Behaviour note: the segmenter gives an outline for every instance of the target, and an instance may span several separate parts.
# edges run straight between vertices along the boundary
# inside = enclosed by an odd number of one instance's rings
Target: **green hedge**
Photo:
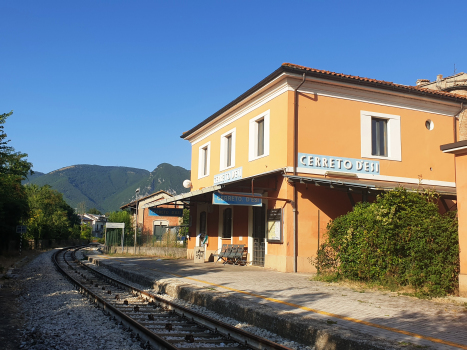
[[[459,260],[458,227],[456,213],[452,212],[442,215],[438,211],[438,196],[432,192],[409,192],[401,187],[377,197],[374,203],[361,203],[355,206],[352,212],[337,218],[328,224],[326,240],[320,247],[314,263],[320,273],[355,280],[379,283],[383,285],[412,286],[419,295],[439,296],[454,293],[458,287]]]

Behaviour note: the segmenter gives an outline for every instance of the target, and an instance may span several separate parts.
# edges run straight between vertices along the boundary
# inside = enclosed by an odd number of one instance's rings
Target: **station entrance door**
[[[266,235],[265,216],[265,206],[264,204],[260,207],[253,207],[253,259],[252,264],[258,266],[264,266],[265,254],[265,239]]]

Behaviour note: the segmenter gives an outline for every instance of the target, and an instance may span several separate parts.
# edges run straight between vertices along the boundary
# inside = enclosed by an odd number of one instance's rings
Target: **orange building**
[[[138,206],[137,220],[138,226],[144,235],[162,236],[166,229],[172,227],[177,227],[182,224],[183,208],[183,203],[176,202],[178,203],[164,205],[155,209],[151,209],[144,206],[150,203],[154,204],[163,200],[170,200],[174,197],[165,191],[161,190],[124,205],[120,209],[122,210],[129,209],[134,221],[136,220],[136,206]]]
[[[467,98],[449,93],[313,69],[286,63],[242,95],[182,135],[192,145],[191,192],[160,201],[159,206],[179,200],[189,204],[191,212],[188,257],[192,257],[194,247],[201,245],[204,234],[208,236],[205,255],[207,261],[223,243],[244,244],[248,247],[248,260],[257,265],[290,272],[314,272],[316,268],[309,262],[315,256],[327,224],[330,220],[351,210],[355,202],[371,200],[380,192],[400,186],[415,189],[422,187],[434,189],[441,194],[440,211],[449,210],[456,196],[454,155],[441,152],[438,145],[455,142],[456,115]],[[154,203],[148,203],[142,207],[155,207]]]

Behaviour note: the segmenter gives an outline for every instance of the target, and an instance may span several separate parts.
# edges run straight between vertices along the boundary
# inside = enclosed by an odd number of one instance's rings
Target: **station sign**
[[[298,153],[298,168],[316,169],[361,174],[365,174],[380,175],[380,168],[379,161],[371,161],[367,160],[319,155],[302,153]]]
[[[257,206],[262,207],[262,198],[261,194],[239,193],[220,194],[219,192],[214,192],[213,197],[212,204],[217,205],[241,206]],[[238,196],[234,194],[247,195],[253,195],[257,198]]]
[[[20,233],[22,234],[27,232],[27,226],[23,225],[20,225],[16,226],[16,233]]]
[[[108,222],[107,221],[106,226],[107,229],[112,228],[120,228],[124,229],[125,227],[125,223],[114,223]]]
[[[222,173],[214,176],[214,185],[217,185],[230,182],[233,181],[242,179],[242,167],[240,167]]]
[[[150,208],[149,211],[149,216],[155,216],[174,217],[183,217],[183,209],[171,208]]]

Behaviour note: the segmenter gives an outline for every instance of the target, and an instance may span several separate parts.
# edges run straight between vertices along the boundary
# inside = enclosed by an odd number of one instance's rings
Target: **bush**
[[[441,296],[455,292],[458,286],[459,262],[458,227],[456,212],[451,212],[441,215],[438,210],[438,196],[432,192],[415,193],[399,188],[378,196],[374,203],[361,203],[355,206],[353,211],[337,218],[328,224],[326,241],[320,246],[314,264],[320,273],[337,276],[353,280],[379,283],[383,285],[412,286],[419,295]]]

